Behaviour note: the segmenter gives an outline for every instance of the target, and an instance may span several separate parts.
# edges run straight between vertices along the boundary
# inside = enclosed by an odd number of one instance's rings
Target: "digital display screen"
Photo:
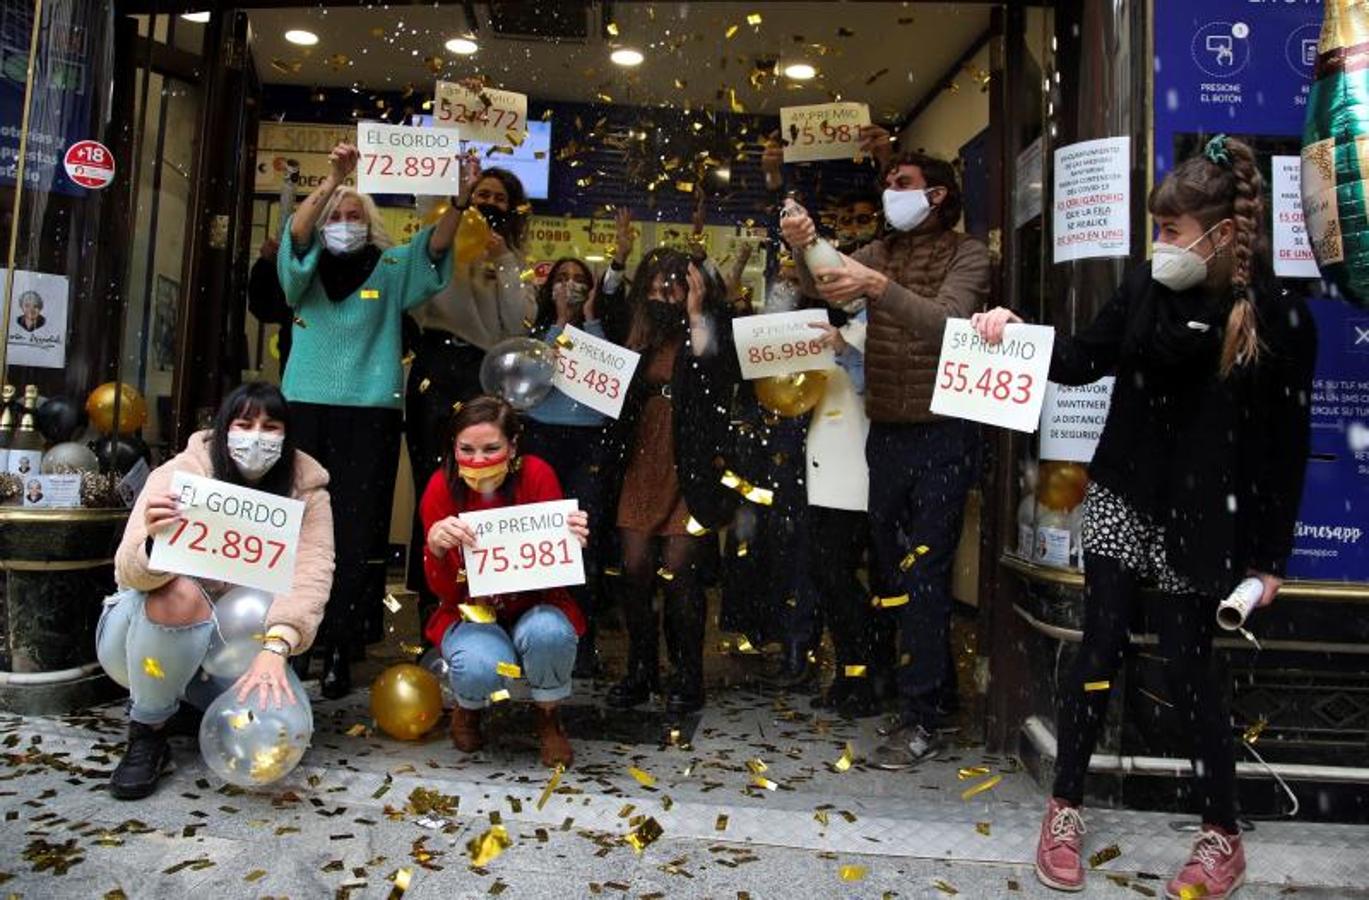
[[[482,168],[499,167],[513,172],[521,181],[530,199],[547,199],[548,191],[551,149],[551,121],[529,121],[526,139],[520,146],[514,147],[512,156],[502,152],[488,155],[492,144],[475,141],[463,141],[462,144],[479,152]],[[432,126],[434,118],[430,115],[415,115],[411,125],[427,127]]]

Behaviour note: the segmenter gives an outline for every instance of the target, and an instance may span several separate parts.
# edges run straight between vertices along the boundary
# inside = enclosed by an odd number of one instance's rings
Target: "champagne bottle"
[[[28,385],[25,389],[23,410],[19,425],[13,436],[9,450],[8,467],[11,472],[24,478],[40,475],[44,443],[43,436],[36,430],[35,419],[38,395],[38,388],[34,385]]]
[[[841,255],[831,243],[815,233],[814,240],[797,249],[802,255],[804,262],[810,273],[819,268],[840,268],[843,264]],[[787,199],[781,212],[781,218],[802,213],[802,208],[792,199]]]
[[[16,393],[16,389],[13,385],[5,384],[0,392],[0,471],[9,472],[8,464],[9,450],[16,430],[13,409]]]

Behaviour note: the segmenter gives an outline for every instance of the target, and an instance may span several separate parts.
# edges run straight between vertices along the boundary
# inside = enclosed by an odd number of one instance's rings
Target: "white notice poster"
[[[1100,437],[1110,406],[1115,377],[1107,376],[1094,383],[1080,386],[1067,386],[1048,381],[1042,410],[1040,456],[1041,460],[1090,462]]]
[[[1303,278],[1319,278],[1320,274],[1309,243],[1303,214],[1301,192],[1301,158],[1297,156],[1275,156],[1271,158],[1272,178],[1272,245],[1276,277]]]
[[[1130,254],[1130,137],[1115,137],[1092,140],[1061,147],[1054,153],[1053,213],[1054,262],[1100,257],[1123,257]]]
[[[17,269],[14,273],[13,290],[8,328],[8,364],[60,369],[65,368],[69,282],[64,276]],[[0,290],[4,289],[9,270],[0,267]]]

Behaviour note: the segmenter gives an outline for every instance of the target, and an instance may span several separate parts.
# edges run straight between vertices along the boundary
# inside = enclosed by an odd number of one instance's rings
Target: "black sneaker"
[[[893,771],[907,770],[936,757],[942,748],[940,740],[936,735],[927,731],[922,725],[910,723],[888,733],[886,740],[871,753],[869,759],[871,765],[882,770]]]
[[[111,775],[109,786],[110,795],[117,799],[126,800],[142,799],[153,793],[161,776],[171,759],[171,751],[163,730],[136,722],[130,722],[127,747],[124,757]]]

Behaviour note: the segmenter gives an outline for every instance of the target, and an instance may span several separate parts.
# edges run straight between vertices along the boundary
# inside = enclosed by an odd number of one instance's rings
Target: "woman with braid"
[[[1084,633],[1073,675],[1061,686],[1056,780],[1041,828],[1035,866],[1040,881],[1055,889],[1083,890],[1081,806],[1088,767],[1129,634],[1140,586],[1163,593],[1155,621],[1167,682],[1167,698],[1182,732],[1190,738],[1202,825],[1190,856],[1167,886],[1167,897],[1227,898],[1243,883],[1246,863],[1235,812],[1235,761],[1227,678],[1214,668],[1212,645],[1216,603],[1248,575],[1264,582],[1263,606],[1274,601],[1291,548],[1309,444],[1309,407],[1316,342],[1307,305],[1275,285],[1264,240],[1264,184],[1248,145],[1219,135],[1166,176],[1148,198],[1158,231],[1151,262],[1134,270],[1093,322],[1074,337],[1056,336],[1049,378],[1076,386],[1116,374],[1112,404],[1090,468],[1082,537],[1086,566]],[[971,319],[983,339],[996,343],[1017,316],[1002,307]]]

